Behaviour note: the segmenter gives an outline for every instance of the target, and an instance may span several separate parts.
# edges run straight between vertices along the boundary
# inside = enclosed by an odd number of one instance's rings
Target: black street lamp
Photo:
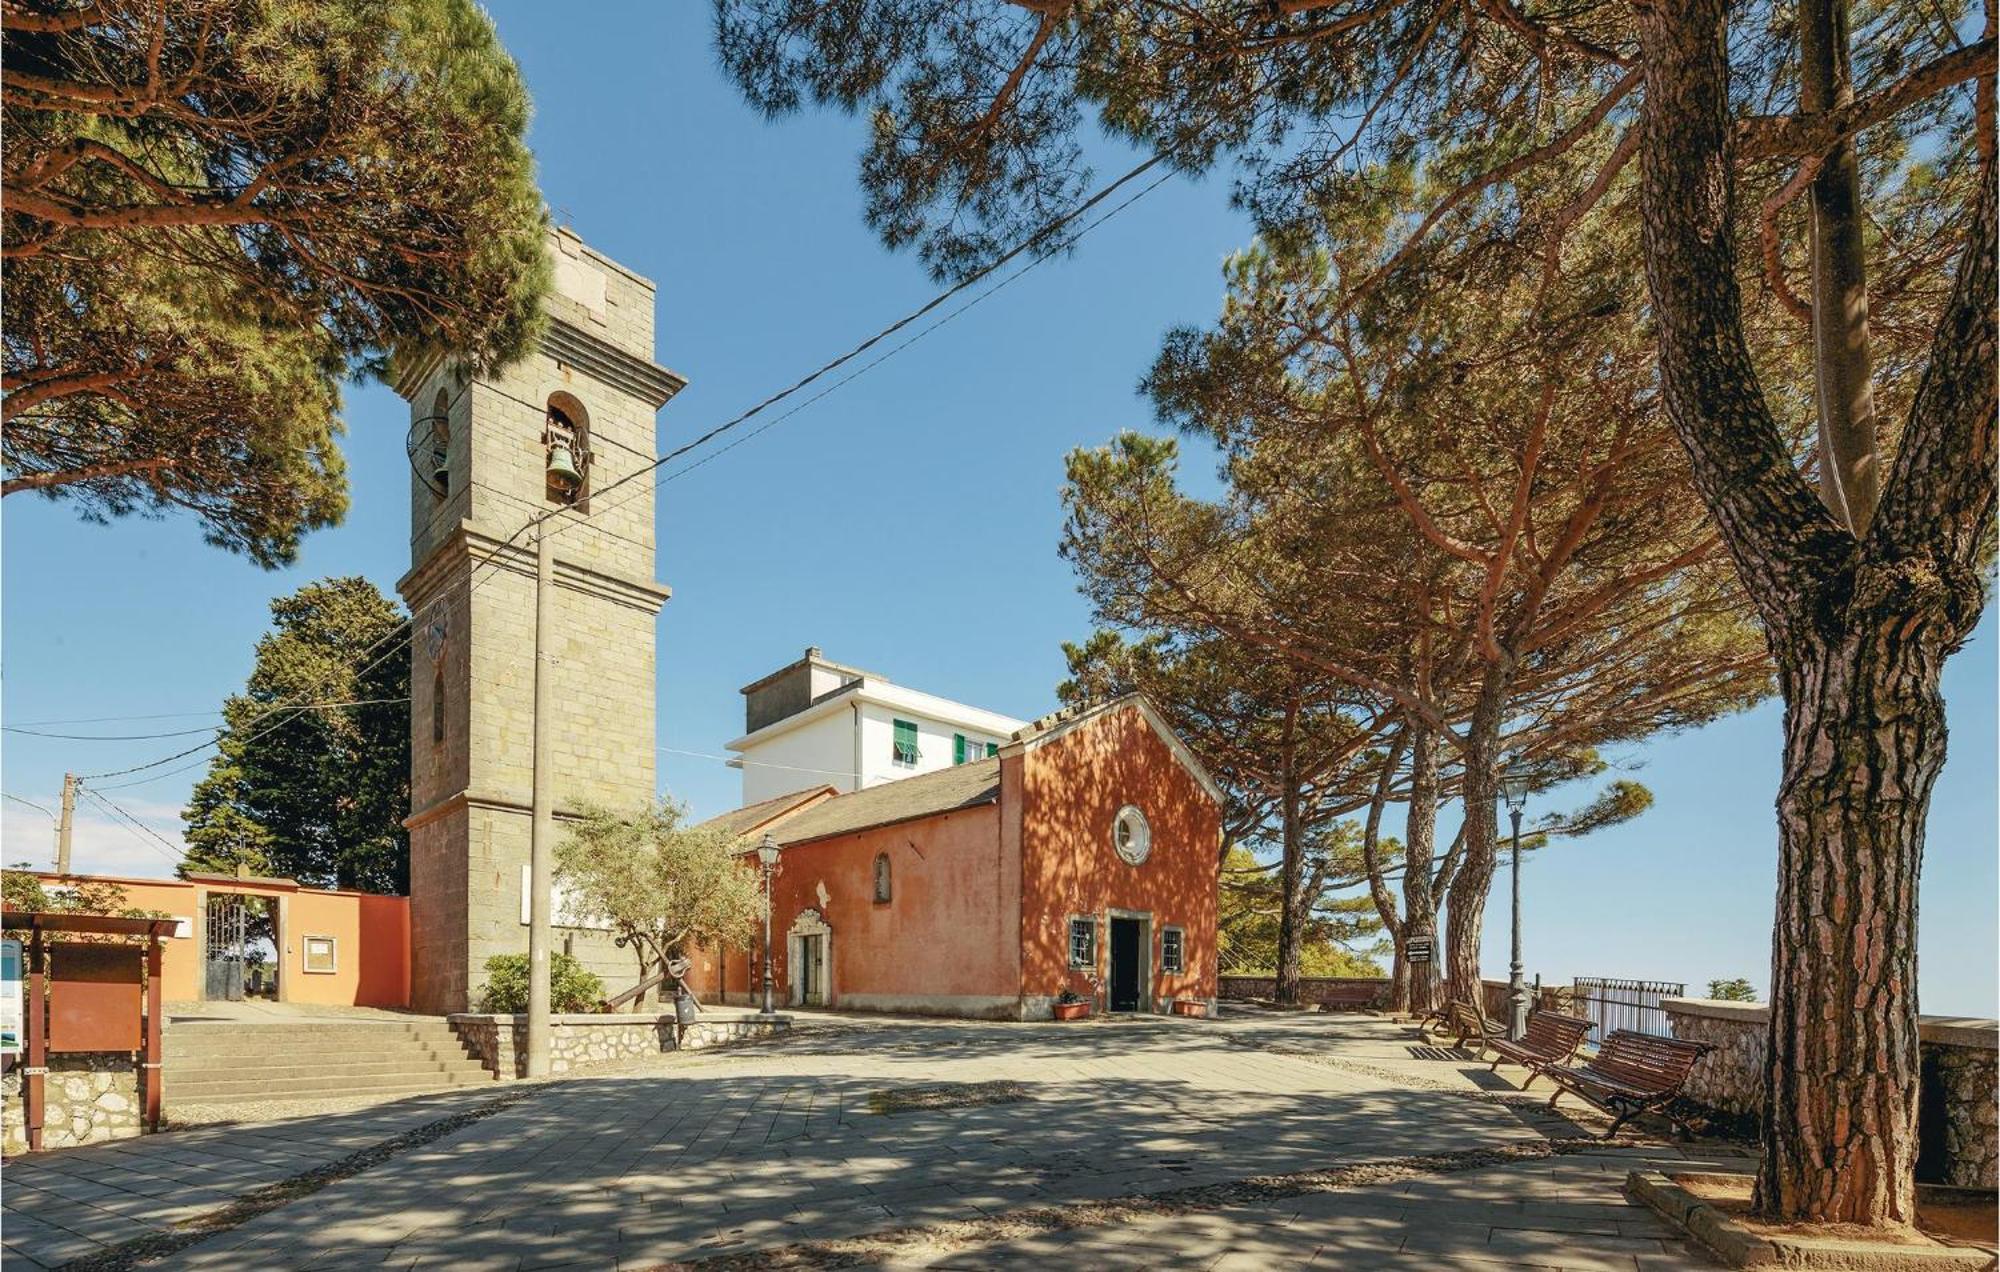
[[[781,850],[773,835],[767,831],[756,851],[763,878],[765,907],[764,928],[763,992],[761,1014],[774,1015],[773,996],[774,970],[772,952],[772,882],[777,866]]]
[[[1530,771],[1519,757],[1513,757],[1504,762],[1499,778],[1500,791],[1510,813],[1512,830],[1511,874],[1512,882],[1511,962],[1509,982],[1510,1018],[1508,1024],[1509,1038],[1517,1041],[1525,1036],[1529,1006],[1523,966],[1520,879],[1519,875],[1521,822],[1530,783]]]

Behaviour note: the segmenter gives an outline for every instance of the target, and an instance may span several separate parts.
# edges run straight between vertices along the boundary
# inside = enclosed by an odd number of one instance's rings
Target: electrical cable
[[[1072,209],[1030,234],[1014,247],[820,367],[727,420],[591,494],[594,501],[631,482],[655,472],[673,460],[691,452],[785,400],[902,330],[1033,249],[1046,246],[1029,264],[923,330],[756,431],[762,431],[820,399],[964,312],[1055,254],[1063,242],[1050,243],[1062,229],[1165,160],[1165,153],[1156,153],[1096,191]],[[548,532],[552,537],[626,501],[576,515],[575,508],[546,509],[528,520],[474,564],[473,575],[482,567],[491,566],[495,574],[500,572],[499,556],[526,532],[570,512],[576,519]],[[220,734],[215,739],[148,763],[102,773],[83,775],[87,781],[151,771],[217,744]],[[1067,242],[1074,242],[1171,178],[1171,171],[1099,217]],[[414,614],[364,652],[364,657],[402,629],[405,640],[414,636]],[[137,781],[118,783],[105,789],[118,789],[180,773],[193,766],[186,766]],[[298,703],[274,705],[248,724],[279,712],[292,712],[301,708]],[[447,404],[447,413],[474,387],[470,382]],[[485,581],[469,575],[468,595]],[[671,480],[701,465],[692,464],[663,480]],[[384,660],[379,658],[355,675],[356,680]],[[245,738],[246,742],[262,735],[262,731]]]
[[[218,708],[209,710],[138,715],[39,720],[19,722],[20,727],[33,727],[159,719],[190,718],[222,714]]]
[[[225,726],[216,725],[192,729],[133,735],[84,735],[49,732],[22,726],[0,726],[0,732],[66,741],[120,741],[151,740],[215,732]]]
[[[80,786],[80,790],[91,800],[159,844],[165,846],[164,851],[145,839],[140,840],[177,866],[181,864],[185,850],[176,846],[115,803],[92,789]]]
[[[31,808],[41,812],[52,820],[56,820],[57,815],[45,807],[33,801],[5,792],[0,792],[0,797]]]

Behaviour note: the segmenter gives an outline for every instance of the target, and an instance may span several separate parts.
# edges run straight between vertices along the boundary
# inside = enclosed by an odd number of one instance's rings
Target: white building
[[[808,648],[803,658],[744,687],[746,734],[726,744],[743,774],[742,799],[745,806],[816,785],[829,785],[846,792],[988,756],[1027,722],[900,686],[872,673],[824,660],[818,648]]]

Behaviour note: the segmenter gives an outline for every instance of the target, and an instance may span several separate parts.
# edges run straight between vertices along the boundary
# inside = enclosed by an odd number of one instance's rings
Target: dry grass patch
[[[1025,1085],[1017,1081],[998,1080],[978,1083],[944,1083],[871,1092],[866,1099],[870,1113],[885,1115],[916,1111],[952,1110],[1020,1102],[1031,1098]]]

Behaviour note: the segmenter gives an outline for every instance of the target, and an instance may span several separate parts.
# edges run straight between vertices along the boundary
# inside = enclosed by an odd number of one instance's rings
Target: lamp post
[[[1519,1040],[1525,1035],[1528,1015],[1528,998],[1523,965],[1520,876],[1519,872],[1521,820],[1529,788],[1530,771],[1518,756],[1504,762],[1499,779],[1500,791],[1510,813],[1512,832],[1511,866],[1512,886],[1511,961],[1509,983],[1510,1016],[1508,1030],[1510,1039]]]
[[[772,953],[772,884],[780,853],[780,847],[771,833],[767,831],[756,851],[763,878],[765,899],[764,930],[763,989],[761,1015],[774,1015],[773,996],[774,969]]]

